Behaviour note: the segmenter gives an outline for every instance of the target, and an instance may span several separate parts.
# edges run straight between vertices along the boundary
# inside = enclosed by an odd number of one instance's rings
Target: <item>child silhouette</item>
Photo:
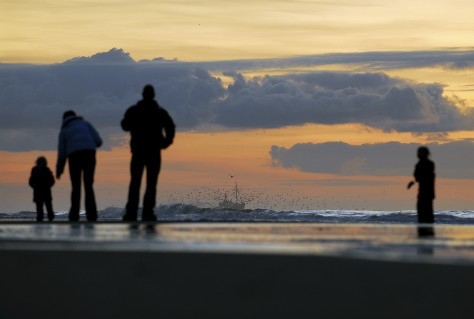
[[[43,221],[44,215],[43,205],[46,206],[48,219],[49,221],[53,221],[54,217],[54,214],[52,206],[52,198],[51,189],[55,182],[55,180],[52,172],[47,165],[47,161],[45,157],[41,156],[36,159],[36,166],[32,167],[31,174],[29,180],[29,184],[33,189],[33,201],[36,203],[37,221]]]

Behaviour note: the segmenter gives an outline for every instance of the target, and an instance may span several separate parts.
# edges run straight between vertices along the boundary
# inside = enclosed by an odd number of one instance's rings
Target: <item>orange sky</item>
[[[213,133],[178,133],[174,144],[163,152],[163,164],[159,182],[159,203],[169,203],[178,200],[193,204],[215,206],[218,202],[216,191],[220,197],[225,192],[229,193],[235,181],[241,185],[243,196],[250,200],[247,207],[252,208],[287,209],[361,209],[400,210],[414,209],[416,190],[406,191],[405,186],[411,177],[413,167],[408,167],[406,176],[385,177],[353,176],[348,177],[325,174],[305,173],[295,170],[272,167],[269,151],[272,144],[287,146],[303,141],[320,142],[334,139],[335,128],[322,125],[308,125],[304,127],[274,130],[259,130],[243,132]],[[48,158],[49,165],[54,171],[56,152],[33,151],[14,153],[1,152],[2,162],[0,169],[3,184],[11,186],[2,190],[4,194],[9,194],[0,204],[0,211],[13,207],[23,210],[33,210],[32,193],[27,184],[29,173],[37,156],[44,155]],[[130,155],[128,144],[108,151],[99,150],[95,184],[99,207],[103,209],[110,206],[121,207],[125,204],[129,178],[128,169]],[[474,185],[474,181],[438,179],[437,184],[439,209],[468,209],[472,207],[470,190]],[[394,138],[391,134],[366,130],[356,125],[340,125],[339,132],[346,142],[355,144]],[[54,186],[53,193],[56,210],[68,210],[70,184],[67,172]],[[407,141],[418,139],[406,134]],[[230,179],[230,173],[236,177]]]
[[[366,0],[310,1],[243,0],[237,2],[207,1],[118,1],[21,0],[0,2],[0,63],[59,63],[78,56],[87,56],[116,47],[129,52],[135,60],[163,57],[185,61],[206,61],[284,57],[337,52],[360,52],[464,48],[472,46],[474,23],[474,2],[461,0],[385,1]],[[228,174],[233,174],[245,193],[259,197],[248,204],[252,208],[296,209],[300,208],[321,209],[414,209],[415,192],[404,190],[413,168],[408,166],[406,177],[347,177],[308,173],[272,167],[269,152],[272,145],[289,147],[297,143],[339,141],[356,144],[396,141],[427,143],[430,135],[416,136],[409,133],[386,133],[356,124],[327,126],[309,125],[277,129],[203,133],[178,131],[175,144],[163,153],[164,161],[159,184],[159,200],[164,203],[178,197],[196,201],[199,196],[216,201],[211,189],[229,190],[233,181]],[[54,168],[56,156],[55,151],[8,152],[0,151],[0,211],[33,210],[32,193],[27,184],[29,172],[37,156],[46,154],[50,167]],[[96,179],[99,207],[123,206],[126,198],[130,155],[128,145],[107,151],[99,150]],[[442,83],[447,97],[460,99],[458,105],[474,106],[474,92],[468,88],[474,81],[473,69],[447,70],[442,67],[383,70],[386,74],[417,82]],[[438,184],[438,209],[468,209],[474,207],[474,201],[469,191],[474,183],[468,180],[440,180]],[[66,173],[53,189],[56,210],[68,210],[69,200],[69,177]],[[246,76],[302,71],[277,69],[242,71]],[[474,132],[449,133],[451,139],[474,138]],[[312,70],[345,70],[342,65],[323,65]],[[204,188],[211,195],[195,195]],[[219,74],[224,83],[229,80]]]

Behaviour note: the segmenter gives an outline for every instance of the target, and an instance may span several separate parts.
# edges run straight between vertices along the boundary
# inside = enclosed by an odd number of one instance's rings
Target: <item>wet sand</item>
[[[436,225],[436,237],[429,239],[418,239],[415,225],[386,225],[215,223],[177,223],[129,226],[121,223],[71,224],[1,223],[0,228],[0,273],[3,277],[0,295],[0,318],[133,318],[141,316],[168,318],[324,318],[456,318],[470,315],[471,290],[474,285],[474,226]]]

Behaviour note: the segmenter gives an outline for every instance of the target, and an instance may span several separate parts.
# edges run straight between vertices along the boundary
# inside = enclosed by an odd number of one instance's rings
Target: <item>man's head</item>
[[[153,86],[149,84],[145,86],[143,90],[142,95],[145,100],[150,100],[154,99],[155,95],[155,91]]]
[[[429,157],[430,153],[429,149],[425,146],[421,146],[418,148],[417,155],[419,159],[425,159]]]

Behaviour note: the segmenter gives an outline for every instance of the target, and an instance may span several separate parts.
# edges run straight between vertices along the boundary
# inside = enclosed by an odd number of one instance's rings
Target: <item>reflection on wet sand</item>
[[[51,249],[67,245],[69,250],[82,249],[130,250],[145,249],[153,251],[171,251],[175,250],[193,252],[207,251],[224,252],[244,252],[345,256],[357,258],[365,257],[395,260],[401,260],[432,256],[432,261],[474,263],[474,226],[462,225],[436,225],[436,237],[435,227],[431,225],[426,230],[426,225],[362,224],[275,223],[121,223],[86,223],[64,223],[42,224],[30,223],[26,224],[18,223],[0,224],[0,247],[27,245],[36,249]],[[419,236],[421,228],[423,236]]]

